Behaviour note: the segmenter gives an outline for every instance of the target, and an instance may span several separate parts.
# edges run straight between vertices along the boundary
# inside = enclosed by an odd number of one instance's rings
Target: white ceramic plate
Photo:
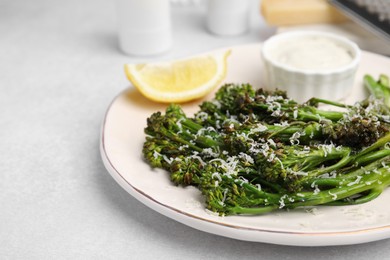
[[[104,120],[101,137],[101,153],[105,166],[114,179],[130,194],[149,207],[177,221],[197,229],[219,235],[242,240],[288,245],[309,246],[343,245],[361,243],[383,239],[390,237],[390,208],[387,203],[390,199],[390,190],[385,191],[379,198],[366,204],[340,207],[319,207],[308,209],[296,209],[288,212],[282,211],[259,216],[237,216],[219,217],[207,212],[202,205],[202,197],[197,189],[190,187],[184,188],[175,186],[171,184],[167,173],[161,170],[153,170],[142,159],[142,147],[145,137],[143,131],[146,124],[146,118],[156,111],[164,111],[166,105],[153,103],[140,95],[134,88],[130,87],[118,95],[113,101],[109,107]],[[260,44],[232,48],[232,54],[228,61],[228,74],[224,82],[249,83],[256,87],[262,87],[262,64],[260,56]],[[381,73],[390,74],[390,59],[371,53],[363,52],[361,65],[357,74],[354,91],[345,100],[350,103],[364,98],[366,94],[362,84],[362,77],[366,72],[376,77]],[[188,113],[194,113],[198,108],[198,104],[202,101],[198,101],[184,105],[184,110]],[[211,99],[213,94],[205,98]]]

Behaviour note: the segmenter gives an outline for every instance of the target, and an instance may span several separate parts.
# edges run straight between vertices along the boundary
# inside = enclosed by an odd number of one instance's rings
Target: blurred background
[[[118,36],[119,19],[117,1],[99,0],[37,0],[33,1],[17,0],[0,0],[0,236],[0,259],[258,259],[335,259],[387,259],[390,252],[390,240],[385,240],[362,245],[325,248],[299,248],[238,241],[198,231],[161,215],[140,203],[121,188],[107,172],[101,160],[99,149],[101,125],[107,108],[115,97],[130,85],[123,71],[123,64],[176,59],[211,51],[220,48],[262,42],[277,33],[294,30],[317,30],[330,31],[344,35],[357,42],[362,49],[381,54],[390,55],[389,43],[375,33],[335,9],[326,0],[247,0],[248,23],[245,32],[231,36],[219,35],[210,31],[207,24],[208,0],[171,0],[170,5],[171,33],[172,41],[170,47],[164,52],[153,55],[134,55],[123,52],[119,45]],[[215,9],[224,11],[224,7]]]

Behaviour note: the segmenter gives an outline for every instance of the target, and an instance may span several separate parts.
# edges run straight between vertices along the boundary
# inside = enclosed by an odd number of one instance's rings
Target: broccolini
[[[320,205],[343,205],[363,203],[378,197],[390,183],[390,112],[390,92],[389,79],[382,74],[377,82],[370,76],[365,76],[365,83],[372,96],[353,105],[346,105],[336,102],[314,98],[301,104],[287,97],[286,93],[279,90],[272,92],[261,89],[255,90],[250,84],[228,84],[221,87],[217,92],[214,99],[200,104],[199,111],[191,117],[186,115],[180,106],[175,104],[168,106],[164,114],[156,112],[147,119],[146,138],[143,149],[144,158],[153,168],[162,168],[169,172],[172,182],[178,185],[192,185],[200,189],[205,199],[206,208],[221,215],[229,215],[242,214],[246,215],[261,214],[277,210],[290,209],[298,207]],[[321,103],[335,107],[331,111],[318,108]]]

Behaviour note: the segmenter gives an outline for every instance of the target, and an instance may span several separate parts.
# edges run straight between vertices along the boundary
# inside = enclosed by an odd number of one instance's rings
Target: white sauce
[[[324,70],[342,67],[352,62],[353,58],[349,50],[340,43],[328,38],[319,36],[305,36],[307,37],[302,37],[281,41],[270,51],[270,57],[277,62],[294,68],[308,70]]]

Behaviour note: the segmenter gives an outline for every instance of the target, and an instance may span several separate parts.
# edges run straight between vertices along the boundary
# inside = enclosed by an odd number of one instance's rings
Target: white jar
[[[211,32],[217,35],[226,36],[232,36],[242,34],[248,30],[249,26],[249,20],[250,0],[208,0],[207,15],[207,26],[210,31]]]
[[[267,87],[273,90],[278,89],[286,91],[288,96],[299,102],[304,102],[313,97],[337,101],[342,99],[348,96],[353,87],[356,72],[358,68],[361,56],[359,47],[353,42],[346,38],[341,36],[325,32],[313,31],[294,31],[292,32],[282,33],[271,37],[263,43],[261,53],[264,63]],[[341,58],[346,55],[351,58]]]
[[[172,44],[171,20],[170,5],[170,0],[117,0],[118,33],[119,35],[119,46],[124,53],[132,55],[155,55],[169,50]]]

